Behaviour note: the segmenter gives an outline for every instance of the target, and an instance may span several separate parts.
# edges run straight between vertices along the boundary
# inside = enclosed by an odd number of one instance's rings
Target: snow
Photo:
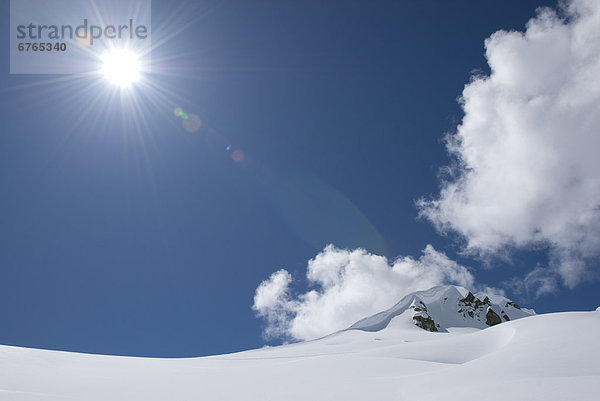
[[[596,346],[600,328],[600,314],[593,312],[573,312],[537,315],[502,323],[483,330],[465,327],[452,328],[445,332],[428,332],[414,325],[411,318],[413,310],[407,309],[391,318],[381,330],[345,330],[318,340],[276,347],[270,347],[233,354],[196,358],[166,359],[105,356],[0,346],[0,399],[13,401],[62,400],[209,400],[372,400],[440,400],[449,401],[470,399],[503,400],[596,400],[600,374],[600,347]]]
[[[426,307],[428,316],[432,318],[438,326],[438,331],[446,331],[450,328],[463,327],[473,327],[482,329],[487,327],[485,315],[487,311],[487,305],[478,309],[470,308],[474,316],[469,316],[464,304],[460,302],[471,292],[460,286],[447,285],[435,287],[424,291],[417,291],[406,296],[390,309],[359,321],[349,328],[370,331],[379,331],[386,327],[393,318],[412,308],[422,305]],[[514,307],[512,302],[507,298],[501,296],[478,293],[473,296],[482,302],[486,297],[491,301],[489,306],[499,317],[506,316],[512,320],[534,315],[535,311],[528,309]],[[418,312],[407,319],[412,320],[412,316],[423,314]]]

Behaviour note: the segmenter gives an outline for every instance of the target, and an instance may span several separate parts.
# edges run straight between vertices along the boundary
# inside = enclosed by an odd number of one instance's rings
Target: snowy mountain
[[[596,345],[600,330],[600,312],[576,312],[534,315],[519,319],[518,311],[530,313],[513,305],[514,310],[507,307],[508,301],[488,296],[490,304],[485,303],[485,295],[472,295],[459,287],[438,287],[431,290],[412,294],[387,311],[362,321],[348,329],[318,340],[224,355],[196,358],[166,359],[105,356],[0,346],[0,400],[15,401],[106,401],[122,401],[247,400],[252,401],[275,400],[297,401],[304,400],[378,400],[461,401],[475,399],[494,401],[561,401],[572,399],[583,401],[597,400],[600,378],[600,348]],[[468,327],[474,325],[483,326],[489,307],[499,315],[503,310],[511,320],[483,329]],[[425,311],[423,305],[427,307],[427,316],[440,325],[436,333],[414,325],[414,317]],[[464,318],[455,307],[469,308]]]
[[[535,311],[519,307],[516,303],[502,296],[490,295],[482,292],[474,294],[462,287],[449,285],[434,287],[428,290],[415,292],[406,296],[390,309],[359,321],[349,328],[367,331],[379,331],[386,327],[392,319],[398,316],[411,321],[418,326],[431,332],[444,331],[453,327],[471,327],[481,329],[504,322],[534,315]]]

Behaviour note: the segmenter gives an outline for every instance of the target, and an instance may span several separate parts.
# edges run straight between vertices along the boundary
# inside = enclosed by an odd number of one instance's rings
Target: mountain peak
[[[393,319],[406,319],[422,329],[434,332],[443,331],[453,327],[470,327],[481,329],[507,321],[533,315],[535,311],[523,308],[503,296],[481,292],[475,294],[463,287],[452,285],[431,287],[427,290],[414,292],[404,297],[392,308],[361,320],[351,326],[348,330],[379,331],[387,327]]]

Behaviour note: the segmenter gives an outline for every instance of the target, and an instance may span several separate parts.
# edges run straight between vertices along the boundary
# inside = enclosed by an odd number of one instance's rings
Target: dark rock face
[[[421,301],[416,305],[409,307],[419,314],[413,316],[413,321],[415,325],[429,331],[434,332],[438,332],[437,327],[440,327],[434,321],[427,313],[427,306]]]
[[[467,296],[459,301],[465,304],[470,304],[474,302],[475,300],[475,296],[470,292],[468,292]]]
[[[491,305],[490,299],[486,296],[483,301],[479,300],[480,299],[475,299],[475,306],[474,304],[475,309],[479,308],[481,306],[487,305]]]
[[[486,307],[491,306],[491,301],[487,296],[482,300],[475,297],[473,293],[470,292],[463,298],[459,300],[458,304],[460,307],[458,313],[462,314],[463,318],[467,318],[467,313],[470,318],[476,318],[478,320],[483,316],[486,311]]]
[[[475,309],[485,305],[491,305],[491,303],[490,299],[486,296],[483,301],[477,298],[470,292],[469,292],[465,298],[459,300],[459,303],[464,305],[473,307]]]
[[[486,323],[488,326],[492,326],[501,323],[502,321],[499,315],[496,313],[490,308],[488,308],[486,315]]]
[[[405,296],[390,309],[360,320],[349,328],[363,330],[371,332],[378,331],[388,326],[393,319],[400,315],[404,324],[412,325],[431,332],[452,332],[453,327],[467,327],[481,330],[500,323],[536,314],[535,311],[524,308],[518,310],[508,298],[494,293],[472,292],[465,288],[458,286],[447,285],[434,287],[427,290],[414,292]]]
[[[421,328],[432,332],[440,331],[445,331],[444,326],[449,324],[456,325],[460,327],[475,327],[481,329],[499,324],[500,323],[510,321],[509,314],[515,313],[516,318],[521,317],[523,313],[516,313],[515,309],[521,308],[513,302],[505,298],[500,301],[492,301],[489,296],[482,294],[478,297],[472,292],[463,290],[456,292],[459,296],[454,298],[448,306],[449,296],[437,298],[430,301],[436,306],[433,310],[436,312],[429,314],[428,307],[424,301],[417,297],[406,301],[411,303],[408,309],[412,311],[412,322],[417,326]],[[442,313],[440,316],[435,313]]]
[[[431,332],[436,332],[438,331],[435,323],[434,320],[429,317],[418,316],[414,316],[413,319],[416,325],[422,328]]]

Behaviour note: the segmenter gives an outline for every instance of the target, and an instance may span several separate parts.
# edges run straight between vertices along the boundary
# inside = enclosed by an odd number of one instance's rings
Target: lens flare
[[[181,118],[183,121],[183,126],[185,130],[191,133],[198,131],[202,126],[202,122],[198,115],[192,114],[188,114],[178,107],[174,110],[174,115]]]
[[[239,163],[243,161],[245,157],[244,152],[240,150],[235,150],[232,154],[231,156],[233,161],[237,163]]]
[[[195,114],[191,114],[184,118],[183,125],[184,129],[190,133],[193,133],[201,129],[202,123],[201,119],[196,115]]]

